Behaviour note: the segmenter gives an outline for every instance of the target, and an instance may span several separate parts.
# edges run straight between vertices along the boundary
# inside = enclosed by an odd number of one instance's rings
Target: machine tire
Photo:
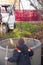
[[[14,28],[16,28],[16,23],[14,23]]]
[[[2,26],[2,32],[4,33],[9,32],[9,29],[8,24],[3,23]]]

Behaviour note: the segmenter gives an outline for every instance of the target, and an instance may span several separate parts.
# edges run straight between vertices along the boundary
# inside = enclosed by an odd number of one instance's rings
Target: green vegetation
[[[41,22],[37,23],[31,22],[25,22],[21,21],[23,22],[17,22],[16,25],[17,25],[16,28],[17,29],[15,29],[12,31],[11,31],[8,33],[3,34],[2,37],[4,36],[5,38],[10,37],[27,37],[25,36],[30,37],[32,33],[37,32],[35,31],[43,30],[43,23]],[[0,36],[1,38],[1,34]]]

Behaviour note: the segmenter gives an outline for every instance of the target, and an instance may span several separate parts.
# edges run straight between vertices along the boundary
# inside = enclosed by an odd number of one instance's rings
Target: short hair
[[[24,44],[24,40],[25,39],[21,38],[18,40],[18,44]]]

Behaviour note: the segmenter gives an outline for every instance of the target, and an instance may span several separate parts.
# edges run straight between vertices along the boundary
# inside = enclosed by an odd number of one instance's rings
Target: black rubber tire
[[[2,25],[2,29],[3,31],[1,32],[5,33],[10,31],[9,30],[8,24],[3,23]]]
[[[16,28],[16,23],[14,23],[14,28]]]

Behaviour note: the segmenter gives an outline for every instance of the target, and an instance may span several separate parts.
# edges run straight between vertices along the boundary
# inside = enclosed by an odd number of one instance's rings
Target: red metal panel
[[[39,20],[43,21],[43,17],[40,17],[37,12],[36,10],[17,10],[13,11],[15,12],[16,21],[41,21]]]

